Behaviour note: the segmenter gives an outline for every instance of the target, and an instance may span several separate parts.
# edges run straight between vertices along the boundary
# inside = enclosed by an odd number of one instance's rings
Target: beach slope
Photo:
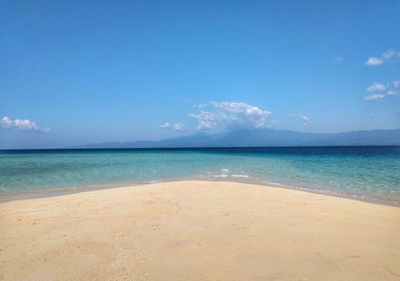
[[[0,280],[200,280],[286,280],[290,281],[311,280],[400,280],[400,208],[386,206],[293,190],[230,182],[180,181],[100,190],[53,197],[12,201],[0,203]]]

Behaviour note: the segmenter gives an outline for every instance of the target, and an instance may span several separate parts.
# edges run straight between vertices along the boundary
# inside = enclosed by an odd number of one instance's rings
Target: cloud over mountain
[[[168,122],[165,123],[161,125],[160,124],[160,128],[165,129],[172,129],[176,131],[185,131],[186,129],[186,127],[181,123],[180,122],[173,125]]]
[[[301,114],[287,114],[286,117],[293,118],[300,120],[303,124],[304,126],[308,126],[310,124],[310,120],[308,116]]]
[[[209,103],[201,105],[201,112],[189,114],[189,117],[197,121],[197,130],[217,128],[226,129],[249,128],[261,128],[266,126],[268,116],[272,114],[271,111],[263,110],[255,106],[250,105],[243,102],[209,102]]]

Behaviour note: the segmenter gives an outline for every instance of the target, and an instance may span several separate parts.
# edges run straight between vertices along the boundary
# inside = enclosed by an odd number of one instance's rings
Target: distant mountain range
[[[307,133],[284,130],[280,130],[265,128],[260,129],[243,129],[224,133],[212,134],[201,133],[179,137],[154,141],[111,142],[82,145],[74,148],[176,148],[180,147],[184,148],[197,147],[268,147],[291,146],[345,146],[378,145],[400,145],[400,130],[382,130],[354,131],[339,133]]]

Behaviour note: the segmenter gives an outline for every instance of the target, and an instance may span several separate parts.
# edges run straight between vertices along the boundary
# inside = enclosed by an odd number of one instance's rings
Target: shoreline
[[[320,189],[316,189],[297,186],[284,185],[279,183],[274,183],[260,180],[223,178],[213,178],[191,177],[189,178],[177,178],[160,180],[156,180],[115,184],[91,185],[80,187],[70,187],[44,190],[9,193],[0,193],[0,204],[11,201],[21,200],[38,199],[51,197],[55,197],[78,193],[83,193],[101,190],[129,187],[134,188],[138,186],[144,186],[159,183],[167,183],[191,181],[218,182],[237,183],[241,183],[270,188],[278,188],[286,190],[294,190],[302,192],[352,200],[374,204],[386,206],[396,207],[400,208],[400,200],[391,200],[387,198],[379,198],[363,195],[346,193]]]
[[[258,185],[221,181],[175,181],[128,187],[82,192],[61,196],[3,202],[0,206],[0,269],[0,279],[9,280],[144,280],[168,281],[199,280],[360,280],[399,280],[400,256],[400,208],[282,188],[267,188]]]

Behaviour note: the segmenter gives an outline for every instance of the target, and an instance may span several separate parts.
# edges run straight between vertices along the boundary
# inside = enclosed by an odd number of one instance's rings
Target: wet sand
[[[18,200],[0,203],[0,280],[227,280],[400,280],[400,208],[293,190],[232,182],[180,181],[137,186],[107,189],[45,198]]]

